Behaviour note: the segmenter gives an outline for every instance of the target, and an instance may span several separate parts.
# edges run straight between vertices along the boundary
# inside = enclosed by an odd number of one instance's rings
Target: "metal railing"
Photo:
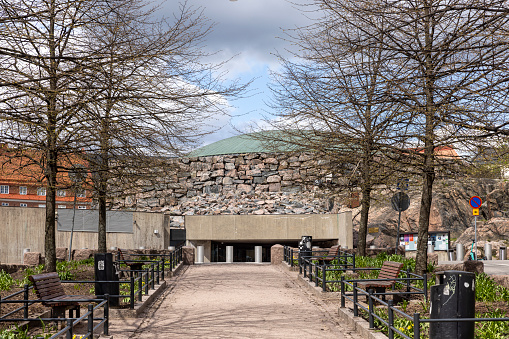
[[[346,252],[346,251],[340,249],[339,253],[333,260],[326,262],[323,258],[327,257],[328,250],[312,250],[310,255],[301,256],[299,252],[298,258],[299,268],[299,272],[305,278],[307,277],[310,281],[315,283],[315,286],[321,286],[323,292],[327,291],[328,285],[340,283],[340,280],[332,278],[337,276],[337,274],[327,274],[330,273],[342,273],[348,270],[356,271],[355,262],[355,254]],[[332,290],[330,286],[328,290]]]
[[[86,319],[87,323],[87,333],[80,336],[83,338],[93,338],[94,333],[103,325],[103,333],[109,336],[109,295],[105,295],[103,299],[73,299],[72,302],[83,303],[89,302],[92,303],[99,303],[95,306],[92,304],[88,304],[88,311],[82,316],[78,318],[44,318],[40,317],[36,318],[30,318],[28,313],[28,307],[36,303],[47,302],[41,299],[29,300],[27,291],[33,287],[31,286],[25,285],[23,290],[12,294],[0,300],[1,303],[22,303],[22,306],[0,317],[0,322],[15,322],[38,321],[46,322],[57,321],[66,322],[66,326],[49,338],[51,339],[55,339],[65,334],[67,339],[71,339],[73,336],[73,330],[75,326]],[[95,311],[102,307],[104,308],[103,317],[94,317],[94,311]],[[9,318],[9,316],[21,311],[23,310],[23,318]],[[11,298],[21,293],[25,293],[23,300],[12,300]],[[60,300],[56,299],[51,301],[57,302]],[[98,321],[98,322],[94,327],[94,322]],[[69,300],[61,300],[65,301]]]
[[[474,322],[497,321],[509,321],[509,318],[461,318],[431,319],[421,318],[419,313],[415,313],[411,316],[395,306],[393,300],[385,301],[377,296],[393,295],[397,294],[401,295],[420,294],[425,294],[427,297],[427,278],[425,274],[422,278],[424,286],[420,293],[417,287],[415,292],[399,292],[375,293],[373,289],[365,290],[357,287],[357,283],[363,281],[373,281],[368,279],[354,280],[346,280],[342,276],[341,283],[341,308],[345,308],[345,303],[346,299],[352,301],[353,305],[353,312],[355,317],[359,316],[359,308],[367,313],[368,321],[370,329],[375,329],[375,319],[388,328],[388,338],[393,339],[395,334],[397,334],[404,338],[411,339],[419,339],[421,334],[421,324],[425,323],[448,322]],[[395,326],[395,314],[410,321],[413,323],[413,336],[408,336]],[[375,303],[385,306],[387,310],[387,320],[383,318],[375,312]],[[367,297],[367,308],[364,303],[359,302],[359,294]],[[348,285],[352,290],[351,295],[345,292]],[[396,280],[407,280],[416,278],[399,278]],[[417,274],[411,274],[418,277]],[[379,279],[380,282],[385,279]]]

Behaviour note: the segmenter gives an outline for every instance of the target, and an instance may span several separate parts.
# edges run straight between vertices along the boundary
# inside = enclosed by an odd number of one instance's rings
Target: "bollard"
[[[168,250],[173,251],[175,250],[175,246],[168,246]]]
[[[255,246],[255,262],[258,263],[262,263],[262,246]]]
[[[449,249],[448,252],[448,261],[455,261],[454,255],[454,251],[453,249]]]
[[[197,256],[196,263],[204,263],[204,246],[200,245],[198,246],[197,247]]]
[[[500,246],[499,251],[499,260],[507,260],[507,256],[506,247],[504,246]]]
[[[492,244],[490,243],[485,243],[484,248],[485,256],[487,260],[492,260]]]
[[[428,254],[434,253],[434,245],[432,244],[428,244],[427,251]]]
[[[463,261],[464,255],[465,255],[464,250],[464,248],[462,244],[461,243],[457,243],[456,246],[456,261]]]
[[[233,246],[226,246],[226,262],[229,263],[233,263]]]

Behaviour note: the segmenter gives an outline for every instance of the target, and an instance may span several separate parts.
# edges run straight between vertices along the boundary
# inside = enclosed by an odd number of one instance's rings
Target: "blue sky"
[[[227,65],[228,79],[241,78],[244,82],[257,77],[250,89],[251,97],[229,103],[234,106],[231,111],[232,119],[220,118],[214,124],[223,127],[217,132],[205,137],[202,142],[206,144],[238,134],[237,129],[248,132],[250,124],[261,121],[264,115],[269,115],[270,110],[265,103],[270,101],[271,93],[267,87],[269,70],[277,70],[280,64],[274,54],[278,52],[284,54],[286,49],[292,49],[290,43],[280,38],[284,36],[283,29],[289,29],[306,25],[312,23],[307,14],[302,11],[303,7],[297,5],[306,3],[306,0],[294,0],[293,3],[285,0],[188,0],[187,4],[194,7],[201,7],[205,17],[215,24],[213,31],[207,38],[205,50],[209,52],[219,52],[210,60],[219,62],[234,57]],[[162,4],[160,11],[163,16],[171,17],[171,13],[178,10],[179,2],[175,0],[168,0]]]

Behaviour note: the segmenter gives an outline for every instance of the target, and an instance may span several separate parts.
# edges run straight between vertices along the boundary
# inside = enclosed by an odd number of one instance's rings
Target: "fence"
[[[29,306],[38,303],[44,302],[46,300],[29,300],[29,291],[34,288],[32,286],[24,285],[23,291],[19,291],[0,299],[0,305],[3,303],[20,303],[24,305],[0,317],[0,322],[16,322],[39,321],[47,322],[54,321],[65,321],[67,325],[57,333],[51,336],[50,339],[55,339],[65,334],[67,339],[73,338],[73,330],[75,326],[86,319],[87,321],[87,333],[80,338],[92,338],[96,330],[98,330],[101,325],[103,325],[103,333],[108,336],[109,332],[109,295],[105,295],[103,299],[73,299],[73,302],[83,303],[88,302],[95,302],[99,303],[95,307],[91,304],[88,305],[88,311],[82,316],[78,318],[29,318]],[[94,317],[94,312],[100,308],[103,307],[103,318],[98,318]],[[23,311],[23,318],[8,318],[12,315],[21,311]],[[13,298],[23,293],[23,300],[14,300]],[[100,321],[95,326],[93,325],[95,321]]]
[[[509,321],[509,318],[459,318],[437,319],[429,319],[421,318],[419,313],[415,313],[410,315],[395,307],[392,300],[384,301],[376,296],[380,295],[397,294],[395,293],[374,293],[372,289],[366,291],[357,287],[357,282],[362,280],[346,280],[342,279],[341,288],[341,307],[345,308],[345,298],[353,302],[353,310],[354,316],[359,316],[359,308],[367,313],[369,325],[369,329],[375,329],[375,319],[379,321],[388,328],[388,335],[389,339],[393,339],[395,333],[404,338],[411,339],[419,339],[421,334],[421,324],[427,323],[444,322],[474,322],[497,321]],[[413,323],[413,337],[408,336],[395,326],[395,314],[397,314]],[[376,303],[386,306],[388,319],[386,320],[376,313],[374,306]],[[368,297],[368,308],[359,302],[359,293]],[[353,290],[353,294],[345,294],[346,286],[350,286]],[[405,292],[397,292],[400,294]]]
[[[172,272],[182,261],[182,248],[181,246],[168,254],[148,254],[143,256],[153,256],[160,257],[160,260],[137,260],[147,266],[141,270],[119,270],[129,273],[129,280],[109,281],[71,280],[64,280],[60,283],[108,283],[129,284],[129,295],[120,294],[118,295],[107,294],[101,295],[96,295],[97,299],[73,299],[73,301],[80,302],[98,302],[97,306],[88,305],[88,311],[82,316],[78,318],[29,318],[29,307],[34,304],[43,302],[43,300],[33,299],[29,299],[29,292],[34,286],[24,285],[23,289],[0,299],[0,311],[2,303],[19,303],[23,305],[0,317],[0,322],[52,321],[62,321],[66,322],[66,326],[50,338],[55,338],[65,334],[67,338],[73,338],[73,328],[79,323],[87,319],[88,323],[87,334],[81,336],[81,338],[92,338],[94,333],[100,325],[104,325],[104,334],[108,336],[109,298],[129,298],[129,308],[134,309],[136,296],[138,301],[141,301],[143,294],[148,295],[149,289],[154,289],[155,285],[165,278],[165,270]],[[94,312],[101,307],[104,307],[104,318],[94,318]],[[23,317],[13,318],[8,317],[19,312],[23,312]],[[101,321],[96,325],[94,327],[94,321]],[[14,300],[21,295],[22,299]]]

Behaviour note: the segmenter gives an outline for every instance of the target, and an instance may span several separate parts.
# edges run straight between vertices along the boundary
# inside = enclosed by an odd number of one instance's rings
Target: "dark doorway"
[[[233,262],[255,262],[255,246],[262,246],[262,262],[270,262],[270,253],[272,244],[264,244],[242,243],[213,242],[211,244],[211,262],[226,262],[226,246],[233,246]]]

